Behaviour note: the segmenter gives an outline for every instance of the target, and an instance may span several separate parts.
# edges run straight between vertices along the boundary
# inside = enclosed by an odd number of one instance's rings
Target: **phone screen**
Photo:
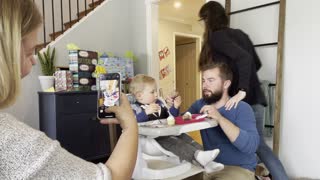
[[[106,113],[105,111],[108,107],[113,106],[119,106],[120,102],[120,88],[121,90],[120,82],[121,84],[120,78],[120,74],[118,73],[109,73],[107,74],[100,74],[98,78],[98,88],[98,117],[99,119],[108,118],[114,118],[116,114],[112,113]]]

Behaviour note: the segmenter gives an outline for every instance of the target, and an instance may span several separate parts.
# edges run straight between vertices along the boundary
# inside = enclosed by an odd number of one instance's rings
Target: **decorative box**
[[[72,73],[73,81],[73,87],[75,90],[88,91],[92,90],[96,90],[96,81],[94,73],[95,71],[95,67],[97,64],[98,57],[98,53],[93,51],[81,50],[71,50],[73,51],[69,51],[69,68]]]
[[[63,91],[68,91],[72,89],[73,85],[72,73],[69,71],[63,70],[59,70],[61,71],[57,71],[54,73],[55,83],[55,90],[56,92]]]
[[[129,58],[115,57],[101,57],[102,60],[103,58],[105,68],[106,68],[107,73],[120,73],[121,75],[122,80],[126,80],[131,79],[134,75],[134,73],[133,60]]]

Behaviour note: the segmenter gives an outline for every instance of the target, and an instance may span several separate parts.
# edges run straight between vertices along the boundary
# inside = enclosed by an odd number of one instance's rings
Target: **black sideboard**
[[[51,138],[59,141],[62,147],[77,156],[90,161],[108,157],[111,152],[109,129],[107,125],[100,124],[96,117],[97,107],[97,91],[83,92],[76,92],[38,92],[39,98],[39,108],[40,130],[46,133]]]

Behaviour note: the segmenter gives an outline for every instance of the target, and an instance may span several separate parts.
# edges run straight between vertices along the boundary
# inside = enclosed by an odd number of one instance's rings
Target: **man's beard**
[[[215,103],[221,99],[223,94],[222,91],[223,90],[220,90],[214,93],[212,91],[208,90],[203,90],[202,95],[203,93],[203,98],[206,104],[210,105],[211,104]],[[210,95],[206,95],[205,92],[211,92],[211,94]]]

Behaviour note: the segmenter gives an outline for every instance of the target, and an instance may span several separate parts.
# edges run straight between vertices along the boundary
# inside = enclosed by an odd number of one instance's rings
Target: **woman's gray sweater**
[[[90,179],[111,179],[111,173],[104,164],[94,164],[81,159],[71,154],[61,147],[58,141],[54,141],[49,138],[42,132],[36,130],[19,121],[14,117],[9,114],[4,113],[0,113],[0,180],[11,179]]]

